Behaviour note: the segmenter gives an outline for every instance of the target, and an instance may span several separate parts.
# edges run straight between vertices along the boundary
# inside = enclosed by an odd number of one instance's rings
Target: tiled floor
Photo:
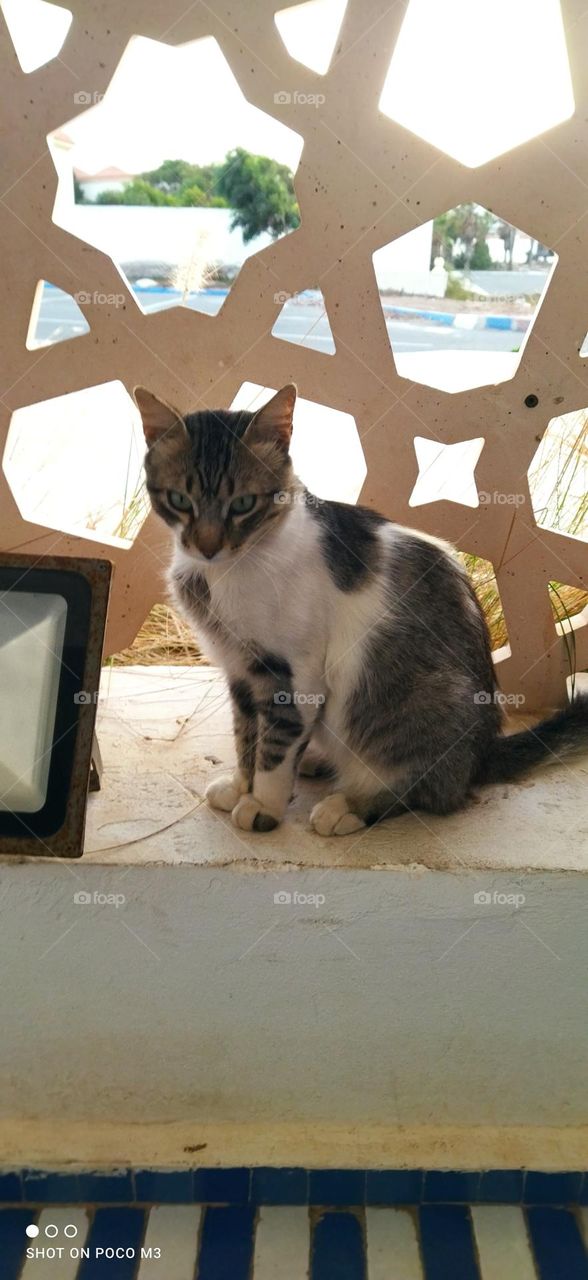
[[[231,1205],[222,1207],[184,1204],[153,1206],[6,1208],[0,1210],[0,1280],[588,1280],[588,1257],[585,1246],[588,1229],[587,1210],[546,1206],[427,1204],[414,1207],[324,1208],[320,1207]]]

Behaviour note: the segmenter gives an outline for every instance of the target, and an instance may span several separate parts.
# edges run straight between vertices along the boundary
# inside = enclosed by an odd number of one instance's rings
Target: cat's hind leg
[[[322,727],[319,720],[313,729],[310,739],[302,755],[298,768],[299,776],[313,778],[333,778],[337,773],[336,767],[329,757],[327,735],[322,732]]]
[[[340,770],[341,788],[317,803],[311,811],[310,820],[311,826],[316,833],[324,836],[349,835],[371,825],[385,817],[399,816],[407,811],[408,805],[403,799],[408,775],[406,770],[400,769],[389,772],[388,776],[380,777],[373,769],[348,752]]]

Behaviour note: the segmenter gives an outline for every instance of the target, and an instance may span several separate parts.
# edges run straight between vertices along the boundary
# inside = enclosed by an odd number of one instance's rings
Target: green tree
[[[470,267],[475,244],[480,242],[485,244],[487,235],[493,220],[491,214],[474,203],[465,203],[441,215],[433,221],[433,241],[434,257],[440,251],[448,265]],[[458,240],[463,246],[463,253],[456,255],[455,247]]]
[[[176,198],[178,204],[183,206],[212,207],[216,208],[227,207],[227,202],[225,198],[219,195],[215,195],[203,190],[198,184],[182,188],[179,192]]]
[[[246,242],[267,230],[273,238],[300,225],[300,216],[294,191],[292,174],[288,167],[266,157],[251,154],[241,147],[228,154],[222,164],[194,165],[182,160],[166,160],[156,169],[138,176],[121,191],[108,190],[99,194],[96,203],[103,205],[231,207],[233,214],[231,228],[240,227]]]
[[[482,270],[484,271],[493,269],[494,265],[485,239],[477,239],[474,243],[469,265],[472,270]]]
[[[180,190],[183,186],[196,184],[200,173],[200,167],[181,159],[167,159],[157,169],[144,173],[140,176],[152,185],[158,187],[164,185],[168,186],[171,190]]]
[[[178,202],[182,205],[188,205],[218,207],[226,207],[226,200],[218,193],[218,183],[222,165],[210,164],[201,166],[189,163],[183,160],[166,160],[155,170],[142,174],[142,178],[151,185],[178,197]]]
[[[300,225],[300,215],[294,191],[292,174],[288,167],[269,158],[251,154],[240,147],[228,154],[221,169],[218,182],[218,190],[233,210],[231,229],[241,228],[245,243],[266,230],[274,238]]]
[[[96,203],[101,205],[166,206],[176,206],[178,202],[176,197],[157,188],[139,176],[121,190],[107,190],[102,192],[97,196]]]

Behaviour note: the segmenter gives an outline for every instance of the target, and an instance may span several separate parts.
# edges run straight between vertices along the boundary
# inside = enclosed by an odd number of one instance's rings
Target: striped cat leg
[[[232,812],[233,823],[244,830],[269,831],[279,824],[285,813],[293,791],[297,769],[321,705],[322,696],[318,691],[318,679],[299,674],[295,677],[286,663],[282,663],[279,671],[275,671],[276,661],[274,657],[273,666],[268,662],[263,670],[257,665],[254,673],[259,719],[253,791],[241,797]]]
[[[206,798],[211,807],[230,812],[235,808],[241,796],[252,790],[255,764],[258,718],[256,705],[252,690],[247,681],[236,678],[229,683],[233,712],[233,723],[238,767],[230,773],[225,773],[212,780],[206,788]]]

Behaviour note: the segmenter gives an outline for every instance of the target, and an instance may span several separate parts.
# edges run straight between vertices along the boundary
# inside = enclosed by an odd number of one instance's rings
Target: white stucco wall
[[[486,1151],[476,1134],[502,1135],[490,1161],[569,1161],[564,1134],[585,1142],[587,1021],[585,1014],[588,884],[582,873],[506,875],[405,867],[392,870],[283,871],[240,867],[108,867],[47,862],[2,866],[0,930],[3,968],[0,1064],[0,1160],[42,1159],[44,1124],[55,1136],[47,1143],[49,1162],[131,1160],[195,1161],[183,1148],[219,1128],[240,1137],[224,1148],[211,1138],[204,1161],[256,1159],[289,1162],[403,1163],[415,1149],[417,1162],[456,1164],[452,1135],[460,1134],[458,1163],[479,1167]],[[524,904],[480,904],[473,900],[478,891],[524,895]],[[125,895],[121,905],[74,903],[78,892]],[[324,903],[275,904],[274,893],[323,894]]]

